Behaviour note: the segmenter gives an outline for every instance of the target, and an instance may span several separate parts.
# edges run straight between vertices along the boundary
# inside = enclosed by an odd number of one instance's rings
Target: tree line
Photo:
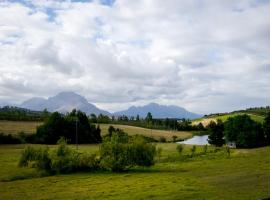
[[[209,143],[217,146],[221,146],[226,143],[232,142],[235,143],[236,147],[243,148],[252,148],[257,147],[266,146],[270,145],[270,113],[269,111],[264,120],[263,124],[257,122],[251,119],[249,115],[243,114],[245,115],[238,115],[234,117],[230,117],[224,124],[221,120],[217,120],[217,122],[211,121],[207,127],[209,134],[208,138]]]

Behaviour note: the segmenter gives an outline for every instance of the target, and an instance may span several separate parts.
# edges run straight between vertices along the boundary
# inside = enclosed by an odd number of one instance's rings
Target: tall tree
[[[270,145],[270,112],[268,112],[267,115],[264,120],[263,125],[264,132],[266,140],[267,145]]]
[[[221,146],[225,143],[224,136],[224,125],[222,121],[221,120],[217,120],[217,123],[213,121],[210,122],[207,128],[208,128],[209,133],[208,140],[209,144],[212,144],[216,146]]]

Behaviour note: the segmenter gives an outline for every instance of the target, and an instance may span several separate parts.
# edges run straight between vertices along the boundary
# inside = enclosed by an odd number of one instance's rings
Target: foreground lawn
[[[40,177],[41,174],[30,168],[18,168],[17,164],[23,145],[4,145],[0,146],[0,199],[132,199],[231,199],[262,199],[270,196],[270,147],[247,150],[234,150],[229,159],[222,149],[216,153],[210,153],[185,160],[180,159],[175,149],[177,144],[170,143],[166,143],[157,145],[163,149],[161,160],[154,167],[133,169],[129,172],[121,173],[102,172],[88,173],[77,173],[75,174]],[[98,145],[86,145],[78,147],[80,151],[98,152]],[[186,146],[184,153],[188,153],[190,147]],[[202,148],[197,147],[198,151],[202,151]]]

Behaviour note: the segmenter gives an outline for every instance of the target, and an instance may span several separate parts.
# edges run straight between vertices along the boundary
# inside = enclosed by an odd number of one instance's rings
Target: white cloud
[[[269,43],[270,39],[270,3],[252,0],[246,1],[219,0],[189,1],[170,0],[166,1],[150,0],[146,1],[118,0],[111,6],[102,5],[97,1],[87,3],[66,1],[27,1],[23,3],[12,3],[7,1],[0,3],[0,101],[7,101],[20,102],[32,96],[40,96],[47,97],[61,91],[71,90],[86,96],[88,100],[111,111],[127,107],[133,104],[141,105],[148,102],[157,102],[165,104],[176,104],[187,108],[193,111],[202,113],[228,111],[239,108],[269,104],[270,96],[270,61],[269,57],[270,49]]]

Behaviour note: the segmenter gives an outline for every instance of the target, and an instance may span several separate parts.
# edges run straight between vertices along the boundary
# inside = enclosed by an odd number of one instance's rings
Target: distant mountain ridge
[[[35,111],[41,111],[46,109],[50,112],[54,112],[57,111],[63,113],[69,112],[73,110],[73,109],[77,109],[82,111],[89,115],[93,113],[97,115],[101,114],[110,116],[114,115],[115,116],[125,115],[130,117],[132,116],[136,117],[138,115],[143,118],[146,117],[147,113],[150,112],[154,118],[185,118],[192,119],[202,117],[202,115],[190,112],[185,109],[184,108],[172,105],[167,106],[165,105],[160,105],[156,103],[150,103],[146,105],[142,106],[132,106],[126,110],[111,113],[105,110],[100,109],[94,105],[88,102],[86,98],[73,92],[62,92],[47,99],[38,97],[34,97],[23,102],[23,103],[17,106]]]
[[[40,111],[46,109],[51,112],[53,112],[57,111],[63,113],[69,112],[73,110],[74,109],[78,109],[88,114],[92,114],[93,113],[97,115],[102,114],[106,115],[110,115],[110,113],[109,112],[98,108],[94,105],[90,103],[83,97],[73,92],[62,92],[54,96],[47,99],[36,97],[30,99],[23,102],[20,106],[20,107],[25,108],[32,110]]]
[[[139,107],[133,106],[131,107],[126,110],[113,113],[113,115],[119,116],[122,115],[131,116],[135,116],[139,115],[141,117],[146,117],[147,113],[149,112],[152,114],[153,118],[184,118],[193,119],[201,117],[202,115],[190,112],[185,109],[184,108],[172,105],[167,106],[165,105],[160,105],[156,103],[151,103],[144,106],[137,106]]]

